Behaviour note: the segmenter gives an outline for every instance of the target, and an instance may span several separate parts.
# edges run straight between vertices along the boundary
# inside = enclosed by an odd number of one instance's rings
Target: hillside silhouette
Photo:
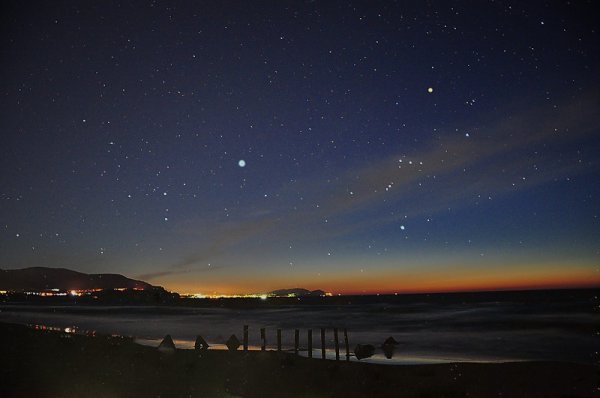
[[[0,290],[19,291],[33,290],[37,291],[54,289],[65,290],[117,289],[136,289],[151,290],[153,286],[145,282],[128,278],[119,274],[87,274],[63,268],[35,267],[12,270],[0,270]]]

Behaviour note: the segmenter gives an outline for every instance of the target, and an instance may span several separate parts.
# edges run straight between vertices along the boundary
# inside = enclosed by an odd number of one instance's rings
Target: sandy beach
[[[0,323],[2,369],[0,376],[0,397],[75,397],[80,396],[103,397],[490,397],[494,396],[515,397],[587,397],[600,396],[598,368],[592,365],[558,362],[529,362],[485,364],[465,363],[430,365],[406,365],[390,366],[303,358],[289,354],[273,352],[242,352],[178,350],[171,354],[159,353],[155,348],[138,345],[128,338],[104,336],[91,337],[52,331],[38,331],[19,325]]]

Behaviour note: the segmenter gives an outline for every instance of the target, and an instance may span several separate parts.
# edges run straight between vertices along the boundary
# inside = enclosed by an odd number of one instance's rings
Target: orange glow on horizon
[[[391,270],[360,274],[345,273],[344,275],[330,274],[316,280],[307,276],[292,278],[247,278],[232,280],[228,284],[218,283],[195,283],[189,279],[184,281],[171,280],[161,285],[167,289],[181,293],[222,294],[241,294],[264,293],[278,289],[299,287],[311,290],[319,289],[336,294],[378,294],[456,292],[465,291],[522,290],[534,289],[589,288],[600,287],[600,279],[595,271],[589,267],[557,267],[514,269],[505,270],[500,267],[483,270],[474,270],[470,268],[453,268],[435,272],[426,272]]]

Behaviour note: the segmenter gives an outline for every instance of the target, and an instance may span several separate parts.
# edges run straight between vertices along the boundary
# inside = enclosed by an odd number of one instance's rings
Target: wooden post
[[[323,328],[321,328],[321,351],[322,359],[326,359],[325,340],[325,329]]]
[[[265,328],[261,328],[260,330],[262,343],[261,347],[261,351],[265,351],[266,349],[266,335]]]
[[[338,332],[338,328],[334,328],[334,341],[335,347],[336,361],[339,361],[339,343]]]
[[[308,339],[307,346],[308,354],[308,358],[312,358],[313,357],[312,348],[312,329],[308,329]]]
[[[281,351],[281,329],[277,329],[277,351]]]
[[[294,352],[297,356],[298,353],[299,347],[299,330],[297,329],[295,329],[295,339],[294,348]]]
[[[348,329],[344,328],[344,338],[346,354],[346,360],[349,361],[350,359],[349,344],[347,330]]]
[[[248,325],[244,325],[243,330],[243,350],[246,351],[248,350]]]

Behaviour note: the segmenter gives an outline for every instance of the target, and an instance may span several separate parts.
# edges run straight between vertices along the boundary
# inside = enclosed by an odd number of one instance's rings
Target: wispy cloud
[[[472,205],[480,195],[485,198],[517,193],[535,186],[584,172],[585,168],[566,157],[562,160],[553,157],[559,148],[566,153],[573,150],[571,146],[589,138],[600,129],[599,102],[594,96],[577,101],[567,101],[559,107],[534,107],[516,114],[506,115],[484,124],[459,128],[461,132],[432,139],[427,146],[417,151],[403,152],[371,164],[344,171],[334,180],[311,179],[295,182],[292,187],[285,187],[282,195],[300,191],[305,201],[296,208],[288,208],[279,212],[280,223],[271,223],[262,239],[325,239],[396,221],[400,218],[432,214],[446,209]],[[382,207],[393,208],[394,213],[377,211]],[[376,215],[368,217],[352,217],[362,213]],[[323,226],[326,219],[329,226]]]
[[[412,153],[399,153],[370,166],[347,171],[335,184],[321,184],[305,188],[314,192],[314,196],[322,198],[320,209],[316,214],[333,215],[352,212],[367,207],[380,204],[383,200],[390,201],[415,196],[422,196],[421,200],[414,202],[424,212],[429,212],[427,204],[432,196],[437,198],[434,203],[445,198],[468,199],[477,190],[493,195],[525,188],[551,179],[553,175],[560,176],[568,172],[576,172],[578,168],[557,161],[545,153],[549,147],[565,146],[597,131],[600,127],[600,117],[596,111],[600,105],[597,100],[587,99],[581,102],[565,105],[550,113],[544,108],[530,110],[514,116],[510,116],[484,126],[460,129],[470,133],[470,138],[460,133],[452,137],[434,140],[429,147]],[[519,177],[518,184],[511,185]]]
[[[270,242],[296,240],[321,240],[352,233],[367,228],[376,228],[405,217],[428,215],[453,207],[471,206],[480,195],[484,198],[516,193],[535,186],[583,172],[584,168],[572,161],[572,156],[566,156],[564,160],[553,158],[559,149],[567,153],[600,129],[599,100],[594,96],[575,101],[569,100],[557,107],[533,107],[514,114],[502,115],[488,122],[459,128],[460,133],[444,134],[433,138],[421,150],[403,151],[371,164],[341,171],[336,180],[324,180],[320,175],[282,187],[279,197],[284,198],[278,207],[249,209],[246,216],[231,222],[203,221],[204,243],[180,261],[170,265],[162,275],[185,272],[182,268],[190,267],[230,252],[232,248],[244,242]],[[301,203],[289,198],[299,192],[304,199]],[[393,213],[378,211],[382,208],[393,209]],[[354,217],[364,213],[370,217]],[[324,219],[330,224],[324,228]]]
[[[135,278],[145,281],[151,281],[163,277],[181,274],[194,273],[199,273],[208,272],[222,268],[221,266],[209,266],[205,267],[197,267],[189,269],[179,270],[173,269],[169,269],[161,271],[140,274]]]

